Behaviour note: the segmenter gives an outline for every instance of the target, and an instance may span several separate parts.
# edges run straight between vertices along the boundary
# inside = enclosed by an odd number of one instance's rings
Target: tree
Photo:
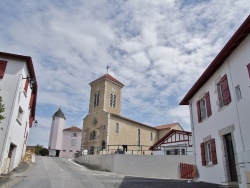
[[[46,148],[42,148],[39,153],[41,156],[48,156],[49,154],[49,150]]]
[[[38,155],[39,155],[41,150],[43,149],[43,145],[36,144],[38,145],[34,146],[35,150],[35,154]]]
[[[3,120],[5,118],[2,114],[5,110],[5,106],[2,102],[2,98],[0,95],[0,124],[2,119]]]

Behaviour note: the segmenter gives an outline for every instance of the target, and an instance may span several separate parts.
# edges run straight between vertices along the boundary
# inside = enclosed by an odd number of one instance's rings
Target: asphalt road
[[[91,170],[79,165],[73,163],[65,159],[60,158],[40,157],[36,157],[36,163],[32,164],[32,166],[23,172],[16,172],[11,175],[11,181],[3,187],[24,188],[76,188],[80,187],[89,188],[152,188],[191,188],[201,188],[214,188],[218,187],[217,185],[202,183],[203,182],[195,183],[196,182],[188,183],[185,181],[161,179],[148,178],[134,177],[121,174],[117,174],[108,172],[104,172]]]

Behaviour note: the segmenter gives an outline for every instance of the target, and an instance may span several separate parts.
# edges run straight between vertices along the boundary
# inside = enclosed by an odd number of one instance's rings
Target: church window
[[[114,106],[113,105],[113,94],[110,94],[110,107]]]
[[[77,137],[77,133],[72,133],[72,137]]]
[[[98,106],[99,104],[99,92],[97,92],[96,94],[95,92],[94,99],[94,107]]]
[[[119,133],[119,123],[116,123],[116,131],[115,131],[118,135]]]
[[[94,140],[96,137],[96,131],[93,131],[93,135],[92,136]]]
[[[113,106],[115,109],[116,105],[116,95],[113,95]]]
[[[92,133],[91,131],[89,140],[92,140]]]

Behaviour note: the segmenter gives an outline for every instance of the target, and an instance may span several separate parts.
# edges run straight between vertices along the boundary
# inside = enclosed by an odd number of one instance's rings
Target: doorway
[[[225,141],[225,147],[227,155],[226,154],[226,159],[228,163],[228,174],[231,182],[238,182],[237,172],[235,159],[234,152],[232,137],[231,133],[230,133],[228,134],[227,134],[223,136]]]

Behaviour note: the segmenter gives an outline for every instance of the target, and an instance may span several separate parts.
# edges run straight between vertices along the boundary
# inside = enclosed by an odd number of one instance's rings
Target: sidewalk
[[[0,187],[2,188],[7,187],[5,188],[10,187],[10,185],[14,180],[18,182],[18,181],[14,175],[17,175],[27,170],[32,164],[28,162],[21,162],[18,167],[17,167],[11,172],[5,175],[0,175]]]

